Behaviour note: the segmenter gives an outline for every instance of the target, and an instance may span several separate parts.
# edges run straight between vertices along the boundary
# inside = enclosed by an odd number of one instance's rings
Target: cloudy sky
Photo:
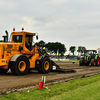
[[[41,40],[43,40],[46,42],[59,42],[64,43],[68,51],[70,46],[84,46],[88,49],[96,49],[100,47],[100,0],[0,0],[0,39],[2,39],[2,35],[6,34],[3,32],[7,29],[9,33],[11,33],[14,26],[16,29],[16,31],[20,31],[22,27],[24,27],[26,32],[27,31],[34,32],[38,32],[39,36],[39,40],[34,42],[37,42]]]

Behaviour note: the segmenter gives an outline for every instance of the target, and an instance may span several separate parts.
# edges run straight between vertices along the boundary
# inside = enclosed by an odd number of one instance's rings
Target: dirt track
[[[77,77],[75,78],[80,77],[82,77],[87,76],[91,74],[98,73],[100,73],[100,66],[97,67],[85,66],[80,67],[78,64],[73,64],[67,65],[69,64],[65,65],[65,64],[60,66],[65,69],[73,69],[77,71],[75,73],[71,72],[66,73],[58,72],[51,72],[48,74],[40,74],[36,71],[34,71],[34,70],[27,74],[28,75],[22,76],[14,76],[10,71],[6,74],[4,75],[0,75],[0,94],[4,94],[8,91],[17,91],[17,89],[23,88],[31,86],[35,86],[38,85],[39,81],[42,76],[46,76],[46,83],[55,82],[53,81],[58,81],[62,80]]]

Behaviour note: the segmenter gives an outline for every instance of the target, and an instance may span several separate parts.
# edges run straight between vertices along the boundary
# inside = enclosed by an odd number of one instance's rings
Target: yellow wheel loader
[[[9,32],[5,31],[6,32],[6,36],[3,36],[4,40],[4,42],[2,43],[0,43],[0,73],[6,73],[10,68],[11,70],[11,72],[15,75],[23,75],[27,74],[29,70],[36,68],[34,69],[38,70],[38,72],[46,74],[50,72],[51,71],[53,66],[56,66],[57,69],[61,69],[56,63],[51,60],[50,59],[50,58],[48,54],[43,52],[44,51],[38,48],[37,47],[37,46],[32,44],[33,42],[33,38],[35,35],[38,40],[38,35],[35,33],[28,32],[24,31],[24,28],[22,28],[22,31],[15,31],[15,28],[14,28],[12,33],[11,34],[11,42],[8,42],[8,33]]]

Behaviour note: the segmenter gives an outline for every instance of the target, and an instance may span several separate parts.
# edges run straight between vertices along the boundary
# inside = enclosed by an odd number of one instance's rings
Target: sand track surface
[[[87,76],[95,73],[100,73],[100,66],[95,67],[87,66],[80,66],[77,64],[65,64],[63,65],[64,64],[60,65],[63,69],[71,69],[77,71],[75,72],[70,72],[66,73],[60,72],[51,72],[48,74],[41,74],[37,72],[39,71],[33,70],[29,73],[27,75],[21,76],[16,76],[12,74],[10,70],[5,74],[1,75],[3,74],[0,74],[0,94],[4,94],[8,91],[11,91],[15,89],[15,90],[18,89],[31,86],[35,86],[38,85],[40,80],[42,76],[46,76],[46,83],[54,82],[59,80],[60,82],[60,80],[72,78],[77,77],[83,76],[83,78],[86,74]]]

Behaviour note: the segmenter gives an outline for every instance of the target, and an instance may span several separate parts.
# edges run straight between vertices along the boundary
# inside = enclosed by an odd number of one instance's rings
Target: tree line
[[[60,53],[62,57],[67,50],[64,44],[63,44],[59,42],[51,42],[45,43],[42,39],[41,41],[34,43],[39,47],[43,47],[41,48],[45,47],[46,48],[53,53],[55,53],[56,55],[58,48],[59,50],[59,55]],[[75,51],[79,53],[78,54],[80,53],[82,55],[86,49],[84,46],[78,46],[78,50],[76,50],[76,46],[71,46],[69,49],[70,53],[71,52],[74,56],[75,54],[74,55]]]
[[[69,49],[70,52],[73,53],[73,56],[75,51],[79,53],[77,54],[79,55],[80,52],[81,56],[82,55],[86,49],[86,47],[82,46],[78,46],[78,50],[76,51],[76,46],[71,46]]]
[[[46,43],[42,40],[40,41],[36,43],[35,43],[38,47],[42,47],[43,48],[44,47],[48,49],[48,51],[50,51],[54,53],[56,53],[59,48],[59,54],[64,55],[64,54],[66,51],[65,45],[59,42],[50,42]]]

